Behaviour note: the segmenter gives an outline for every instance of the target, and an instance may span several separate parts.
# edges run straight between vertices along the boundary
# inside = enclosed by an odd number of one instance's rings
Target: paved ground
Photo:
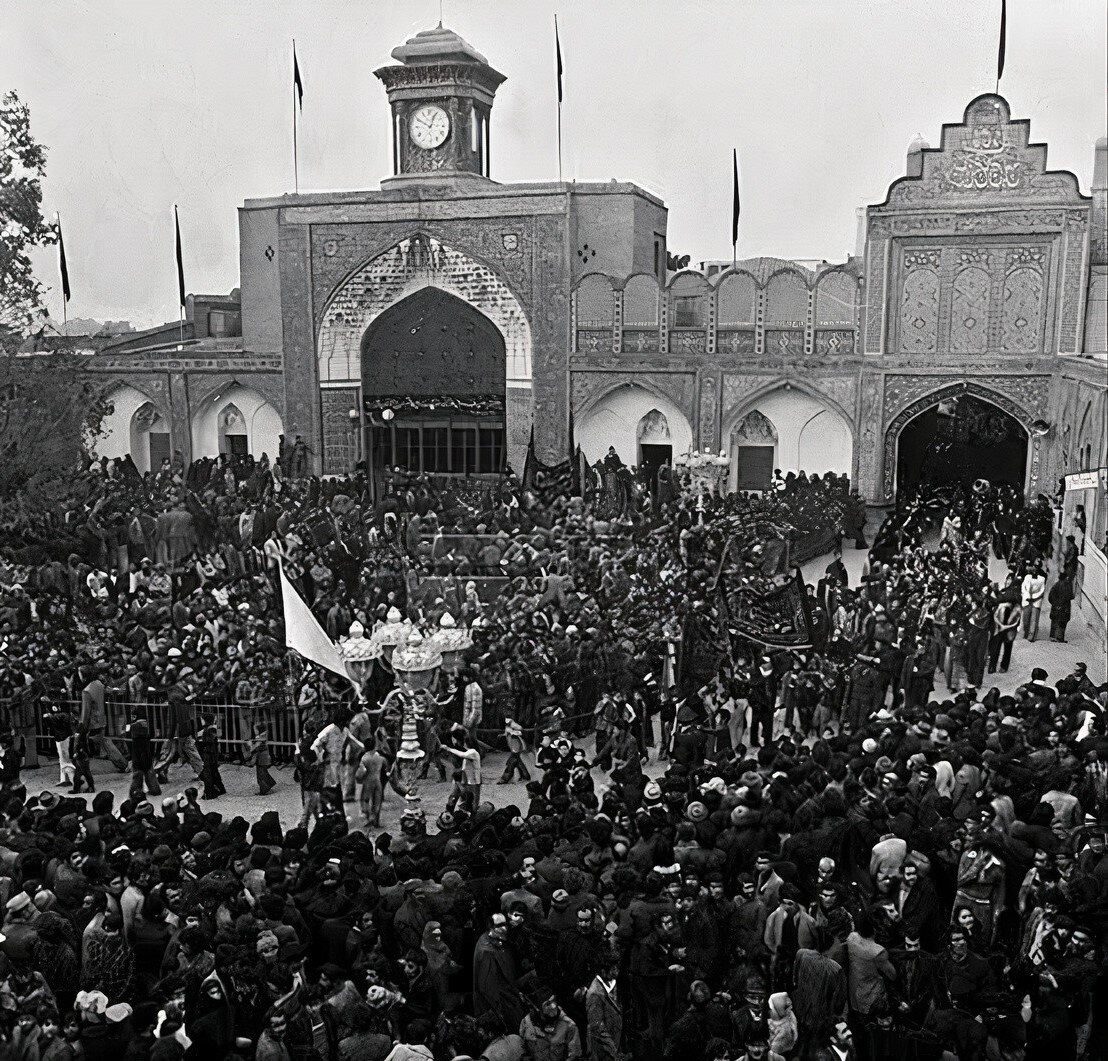
[[[1032,667],[1042,666],[1053,679],[1068,673],[1079,659],[1086,662],[1093,681],[1104,682],[1106,671],[1106,646],[1080,615],[1069,624],[1067,644],[1051,643],[1045,633],[1032,645],[1021,639],[1015,644],[1011,671],[1006,675],[987,676],[989,685],[994,684],[1005,694],[1028,678]],[[254,822],[265,810],[277,809],[285,829],[296,824],[301,810],[298,784],[293,781],[291,767],[273,769],[279,786],[266,797],[258,795],[252,768],[225,766],[221,772],[229,794],[203,805],[226,816],[241,815]],[[495,783],[502,770],[506,754],[498,752],[484,756],[482,797],[502,806],[513,804],[525,809],[527,798],[522,782],[502,786]],[[452,785],[429,781],[420,783],[420,804],[431,821],[444,809]],[[112,789],[118,802],[126,797],[130,778],[115,772],[101,762],[94,765],[98,786]],[[57,779],[53,762],[36,770],[23,772],[29,793],[50,788]],[[382,828],[395,832],[405,801],[389,790],[382,813]],[[190,770],[175,767],[163,793],[175,795],[192,783]],[[847,548],[843,555],[852,586],[857,584],[865,553]],[[808,563],[804,570],[807,580],[814,583],[826,567],[827,557]],[[356,805],[347,805],[353,826],[360,827],[361,823]],[[652,761],[646,770],[653,777],[663,772],[663,766]],[[1004,566],[994,561],[993,578],[1003,579]],[[597,776],[598,787],[606,783],[603,775]],[[1044,615],[1043,630],[1048,629]]]

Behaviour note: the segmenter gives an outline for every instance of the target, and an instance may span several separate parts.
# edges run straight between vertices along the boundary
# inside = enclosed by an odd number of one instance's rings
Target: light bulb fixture
[[[390,408],[387,407],[382,410],[381,415],[382,420],[387,423],[393,420],[395,416],[394,411]]]

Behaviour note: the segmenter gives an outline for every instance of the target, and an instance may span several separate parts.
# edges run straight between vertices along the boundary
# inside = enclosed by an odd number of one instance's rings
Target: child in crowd
[[[321,795],[324,778],[324,766],[311,746],[311,737],[306,737],[301,743],[296,758],[296,778],[300,783],[303,809],[299,824],[301,828],[306,828],[311,820],[319,818]]]
[[[276,781],[270,772],[269,768],[273,763],[268,741],[268,726],[263,720],[254,724],[252,738],[247,742],[245,761],[248,766],[251,762],[255,767],[259,794],[265,796],[276,787]]]
[[[225,794],[227,790],[222,781],[219,768],[219,730],[215,714],[204,712],[201,716],[201,728],[197,739],[204,768],[202,776],[204,786],[203,799],[213,799]]]

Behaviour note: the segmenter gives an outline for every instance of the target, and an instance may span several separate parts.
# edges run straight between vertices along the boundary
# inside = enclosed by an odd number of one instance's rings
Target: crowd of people
[[[1011,695],[989,687],[988,673],[1016,669],[1046,599],[1056,641],[1066,636],[1053,594],[1074,561],[1052,541],[1050,505],[987,488],[907,500],[866,543],[863,507],[840,476],[783,475],[765,495],[659,494],[630,479],[622,507],[599,520],[581,498],[541,494],[508,479],[476,496],[400,477],[376,501],[361,478],[320,482],[263,461],[249,468],[218,460],[140,478],[124,466],[94,465],[54,509],[9,510],[0,524],[0,698],[7,716],[0,743],[0,1061],[251,1059],[259,1061],[451,1061],[815,1061],[1075,1059],[1106,1056],[1108,692],[1080,666],[1062,675],[1032,667]],[[418,764],[454,781],[445,811],[429,820],[401,766],[400,732],[387,721],[396,678],[380,663],[360,692],[288,658],[278,571],[282,570],[334,641],[403,616],[430,631],[448,614],[473,634],[461,668],[425,694]],[[856,585],[837,552],[806,596],[789,648],[780,629],[735,637],[721,620],[722,598],[774,593],[790,579],[775,540],[833,524],[868,553]],[[269,810],[250,823],[221,795],[220,758],[250,761],[268,792],[271,734],[297,717],[295,758],[304,814],[294,823]],[[481,755],[493,745],[509,751],[501,781],[524,778],[527,797],[505,805],[482,791]],[[97,756],[132,775],[127,800],[93,789]],[[27,790],[36,755],[56,751],[59,789]],[[394,833],[376,827],[387,786],[403,809]],[[179,760],[188,771],[181,796],[161,795]],[[990,578],[990,555],[1008,562],[1004,580]]]

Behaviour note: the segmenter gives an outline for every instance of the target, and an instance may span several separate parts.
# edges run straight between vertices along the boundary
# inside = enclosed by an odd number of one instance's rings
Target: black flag
[[[733,247],[737,244],[740,207],[739,176],[737,162],[737,149],[733,149],[733,205],[732,228],[732,241]]]
[[[1003,74],[1005,62],[1006,38],[1006,0],[1002,0],[997,66],[997,83],[998,87]]]
[[[185,307],[186,299],[185,280],[183,266],[182,246],[177,207],[175,204],[174,208],[175,220],[175,246],[179,293],[179,303],[181,307]]]
[[[293,74],[294,90],[296,93],[299,106],[302,111],[304,91],[295,48],[295,42],[293,42],[293,55],[294,63]]]
[[[558,104],[563,103],[563,66],[557,22],[557,18],[555,15],[556,49],[557,89]]]
[[[59,215],[56,220],[56,229],[58,241],[59,253],[59,266],[64,300],[67,304],[71,297],[71,293],[67,262]]]

